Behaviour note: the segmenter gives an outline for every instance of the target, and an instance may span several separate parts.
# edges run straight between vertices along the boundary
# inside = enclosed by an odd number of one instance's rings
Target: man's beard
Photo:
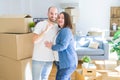
[[[54,19],[49,18],[50,21],[55,23],[56,21],[56,19],[52,20]]]

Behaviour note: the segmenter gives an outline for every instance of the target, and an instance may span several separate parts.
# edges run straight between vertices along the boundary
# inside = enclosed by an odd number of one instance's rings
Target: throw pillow
[[[103,49],[103,40],[99,38],[94,38],[93,42],[94,40],[94,42],[98,42],[99,44],[98,48]]]
[[[78,43],[80,45],[78,46],[84,47],[88,47],[90,40],[89,40],[85,38],[81,38]]]
[[[90,42],[90,43],[88,47],[91,48],[97,49],[99,45],[99,43],[97,42],[92,42],[94,41]]]

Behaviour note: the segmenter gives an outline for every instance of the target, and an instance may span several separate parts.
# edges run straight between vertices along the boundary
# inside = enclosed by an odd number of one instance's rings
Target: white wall
[[[110,17],[110,7],[113,6],[120,6],[120,0],[79,0],[80,2],[79,9],[80,7],[80,18],[77,25],[77,31],[81,31],[84,35],[85,34],[89,31],[92,30],[96,30],[109,31]]]
[[[47,17],[47,11],[49,7],[49,6],[53,6],[51,5],[56,6],[59,8],[60,5],[59,4],[57,1],[58,0],[30,0],[31,2],[31,10],[33,17],[44,17],[42,18]]]
[[[58,7],[59,10],[60,6],[59,2],[58,2],[55,0],[0,0],[0,15],[7,14],[29,14],[34,17],[43,17],[43,18],[47,17],[47,13],[48,7],[53,5]]]
[[[31,15],[32,11],[31,13],[31,9],[30,5],[31,7],[30,0],[19,0],[22,2],[19,3],[21,7],[21,14],[30,14]]]
[[[0,15],[5,14],[29,14],[33,16],[34,17],[39,17],[43,18],[47,17],[47,10],[49,6],[53,5],[58,7],[60,11],[63,9],[60,9],[60,4],[63,3],[79,3],[80,5],[79,4],[80,17],[77,23],[76,30],[76,31],[80,31],[84,34],[86,34],[88,31],[93,30],[103,30],[107,31],[109,30],[110,18],[110,7],[113,6],[120,6],[120,0],[0,0]]]
[[[0,0],[0,15],[7,14],[17,14],[21,13],[21,9],[20,0]]]

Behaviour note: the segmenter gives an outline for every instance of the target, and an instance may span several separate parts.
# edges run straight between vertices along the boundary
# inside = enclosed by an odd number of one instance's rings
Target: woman
[[[45,43],[46,47],[47,47],[53,50],[54,51],[58,51],[59,58],[59,62],[57,62],[57,69],[56,80],[70,80],[70,77],[71,75],[75,70],[77,66],[78,62],[77,54],[76,54],[74,46],[74,41],[71,29],[72,29],[72,25],[69,14],[65,12],[61,12],[58,16],[57,22],[59,27],[61,28],[56,39],[56,42],[54,46],[51,42],[46,41]]]

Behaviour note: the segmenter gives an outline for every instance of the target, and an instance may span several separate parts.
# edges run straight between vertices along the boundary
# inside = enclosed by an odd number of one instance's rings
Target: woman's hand
[[[50,50],[52,46],[52,42],[45,41],[45,43],[44,43],[46,47],[50,48]]]

